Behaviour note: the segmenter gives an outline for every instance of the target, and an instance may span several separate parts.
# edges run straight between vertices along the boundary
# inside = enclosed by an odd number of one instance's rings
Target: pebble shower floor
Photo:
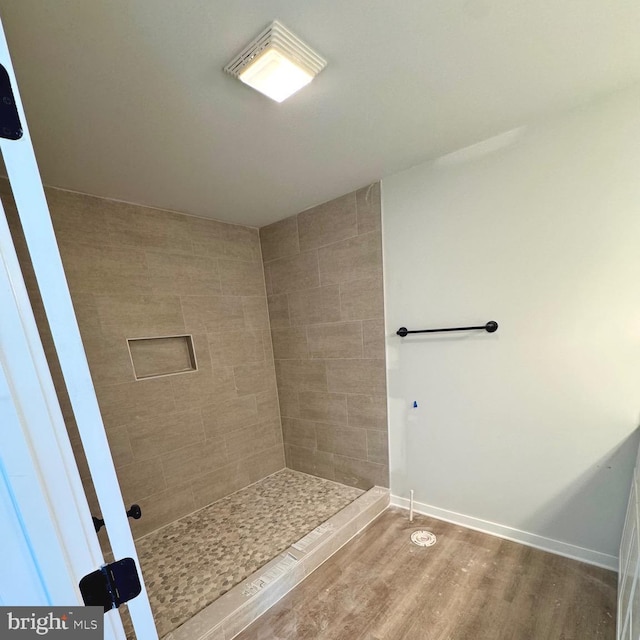
[[[136,545],[160,639],[176,628],[362,494],[361,490],[287,469],[284,469],[136,541]],[[128,639],[134,638],[128,615],[122,611]]]

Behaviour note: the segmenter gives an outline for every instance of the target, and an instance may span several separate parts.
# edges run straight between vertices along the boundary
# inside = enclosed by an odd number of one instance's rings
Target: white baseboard
[[[618,557],[606,554],[503,525],[432,506],[427,504],[414,501],[414,512],[509,540],[545,551],[593,565],[616,571],[618,570]],[[392,495],[390,505],[409,509],[409,499]]]

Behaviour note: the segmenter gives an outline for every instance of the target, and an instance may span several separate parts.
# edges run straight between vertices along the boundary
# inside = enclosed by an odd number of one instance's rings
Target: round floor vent
[[[428,547],[432,546],[436,544],[437,540],[436,536],[432,532],[425,530],[416,530],[411,535],[411,539],[412,543],[418,546],[424,547]]]

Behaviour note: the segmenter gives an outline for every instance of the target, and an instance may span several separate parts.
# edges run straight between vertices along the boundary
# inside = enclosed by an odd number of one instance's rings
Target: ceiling
[[[428,159],[447,153],[561,109],[576,105],[640,80],[640,4],[635,0],[411,0],[235,0],[231,3],[212,0],[0,0],[0,6],[44,183],[72,190],[256,226],[267,224]],[[221,68],[273,19],[278,19],[327,59],[328,66],[309,87],[279,105],[223,73]]]

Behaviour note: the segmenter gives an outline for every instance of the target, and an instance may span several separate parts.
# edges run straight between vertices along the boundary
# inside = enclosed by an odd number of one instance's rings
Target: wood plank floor
[[[417,516],[412,524],[408,522],[407,512],[391,508],[270,610],[238,636],[236,640],[610,640],[615,639],[616,574],[611,572],[423,516]],[[437,545],[420,549],[409,541],[410,532],[421,528],[429,529],[438,536]]]

